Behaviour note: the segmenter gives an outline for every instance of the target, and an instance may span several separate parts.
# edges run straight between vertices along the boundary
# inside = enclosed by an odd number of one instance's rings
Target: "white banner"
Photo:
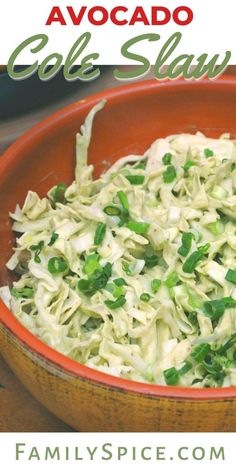
[[[197,472],[201,471],[216,472],[228,469],[230,471],[234,470],[236,464],[235,433],[117,433],[0,433],[0,460],[2,470],[6,469],[12,472],[51,471],[65,472],[65,470],[87,472],[95,472],[99,471],[108,472],[119,472],[123,470],[134,472],[138,470],[144,470],[148,472],[165,471]]]
[[[167,63],[180,54],[194,54],[192,64],[196,63],[196,58],[203,53],[207,53],[210,60],[215,54],[219,54],[218,64],[222,62],[227,50],[231,51],[230,64],[236,64],[236,32],[235,23],[236,5],[235,0],[227,0],[223,2],[211,0],[147,0],[140,2],[136,0],[105,0],[101,2],[94,0],[72,1],[64,0],[41,0],[37,2],[30,0],[9,0],[1,3],[0,12],[0,35],[1,39],[0,58],[0,64],[8,63],[9,58],[17,46],[29,37],[39,34],[47,35],[48,43],[37,52],[32,53],[31,49],[40,43],[39,39],[23,49],[17,56],[15,64],[32,64],[36,59],[40,64],[48,55],[56,53],[62,55],[64,64],[69,52],[76,40],[85,32],[91,32],[91,38],[84,52],[74,62],[79,65],[83,55],[88,54],[98,54],[93,64],[133,64],[132,60],[121,53],[121,47],[130,39],[143,34],[152,33],[161,37],[150,40],[144,38],[132,47],[132,52],[143,55],[154,65],[158,53],[171,35],[176,32],[181,32],[182,38],[171,57],[167,58]]]

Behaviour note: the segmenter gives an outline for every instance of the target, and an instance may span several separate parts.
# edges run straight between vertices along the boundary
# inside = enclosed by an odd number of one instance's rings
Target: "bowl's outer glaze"
[[[91,107],[102,98],[107,98],[108,102],[105,108],[96,116],[92,142],[89,153],[89,161],[94,164],[97,176],[104,167],[102,160],[113,162],[118,158],[128,153],[142,153],[156,138],[175,133],[202,131],[217,138],[222,132],[230,132],[236,136],[236,79],[224,77],[215,81],[204,80],[196,82],[164,82],[148,81],[110,90],[76,103],[62,110],[35,127],[9,148],[0,161],[0,230],[1,238],[0,261],[0,285],[7,284],[12,278],[4,266],[12,251],[13,240],[8,212],[14,209],[17,202],[22,204],[28,189],[37,191],[41,197],[55,184],[62,181],[69,183],[73,180],[75,135]],[[57,416],[78,430],[87,431],[236,431],[236,388],[218,389],[186,389],[156,386],[118,379],[80,365],[58,353],[38,340],[21,325],[0,301],[0,349],[8,364],[35,397]]]

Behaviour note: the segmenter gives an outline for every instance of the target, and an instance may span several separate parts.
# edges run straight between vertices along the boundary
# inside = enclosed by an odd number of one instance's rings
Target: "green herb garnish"
[[[140,222],[133,220],[131,220],[127,223],[127,227],[131,230],[135,232],[137,234],[143,235],[146,234],[147,230],[149,229],[150,225],[149,223]]]
[[[140,175],[127,175],[125,176],[128,181],[133,185],[142,185],[144,183],[145,177],[146,176]]]
[[[53,203],[60,203],[64,204],[67,202],[65,198],[65,193],[67,189],[67,188],[66,184],[62,182],[63,183],[59,183],[51,192],[51,197],[53,201]]]
[[[125,191],[118,191],[117,193],[117,197],[118,197],[123,208],[123,214],[124,212],[126,216],[127,215],[129,214],[129,205],[127,195],[123,192]]]
[[[186,257],[190,251],[191,249],[192,241],[194,237],[192,233],[188,232],[182,234],[182,246],[178,249],[178,253],[184,257]]]
[[[207,244],[198,247],[198,251],[203,254],[205,254],[209,252],[210,247],[210,243],[205,243]]]
[[[149,302],[151,298],[150,294],[146,293],[142,293],[140,296],[140,300],[144,302]]]
[[[61,257],[53,257],[49,259],[48,264],[48,271],[52,274],[57,274],[65,272],[69,267],[65,259]]]
[[[227,342],[218,349],[217,352],[220,355],[224,355],[229,349],[235,345],[236,341],[236,333],[234,333]]]
[[[99,245],[103,242],[106,232],[106,224],[104,223],[98,223],[95,233],[94,239],[94,243],[95,245]]]
[[[51,246],[55,243],[59,236],[57,233],[53,232],[50,240],[48,244],[48,246]]]
[[[95,271],[101,269],[101,267],[99,263],[100,257],[100,255],[96,253],[94,253],[92,254],[87,256],[83,269],[83,271],[88,277],[92,276]]]
[[[164,374],[165,381],[167,385],[172,386],[177,385],[179,382],[179,377],[180,377],[179,373],[175,367],[174,367],[167,369],[163,371],[163,376]]]
[[[194,251],[186,260],[183,265],[183,272],[187,273],[191,273],[195,270],[197,265],[200,261],[204,259],[204,256],[206,252],[208,252],[210,245],[209,243],[208,243],[203,246],[199,247],[198,250]]]
[[[214,153],[211,149],[207,148],[205,149],[204,150],[204,154],[206,158],[213,157],[214,155]]]
[[[233,284],[235,284],[236,286],[236,270],[230,269],[227,272],[226,277],[225,275],[225,279]]]
[[[44,246],[44,241],[40,241],[38,244],[32,245],[30,247],[30,251],[31,249],[34,253],[35,251],[34,260],[36,263],[40,263],[41,261],[41,257],[40,259],[39,255],[41,252]]]
[[[154,255],[149,256],[145,256],[144,258],[145,262],[145,267],[150,268],[152,268],[158,265],[159,259],[159,257],[158,256],[154,254]]]
[[[198,315],[197,311],[191,311],[193,312],[189,312],[188,317],[188,319],[192,326],[198,326],[198,322],[197,315]]]
[[[154,294],[157,293],[161,286],[161,280],[157,279],[153,279],[151,282],[151,289]]]
[[[191,356],[194,360],[198,362],[202,362],[209,352],[210,350],[210,345],[205,343],[199,345],[192,351]]]
[[[109,309],[116,309],[121,307],[126,303],[126,299],[124,295],[122,295],[117,298],[117,299],[113,301],[114,300],[105,300],[104,304],[105,303]]]
[[[105,290],[109,291],[114,297],[115,298],[117,298],[123,294],[123,290],[122,286],[117,286],[116,284],[112,283],[108,283],[105,288]]]
[[[122,268],[125,273],[129,276],[133,274],[132,273],[130,269],[129,264],[127,262],[123,262],[122,264]]]
[[[165,282],[165,284],[167,287],[168,288],[172,288],[176,286],[180,281],[180,280],[177,273],[174,270],[173,272],[169,274]]]
[[[123,286],[127,285],[126,281],[122,278],[118,278],[113,280],[114,284],[116,284],[118,286]]]
[[[196,165],[196,162],[192,161],[193,160],[188,160],[188,162],[187,160],[183,166],[184,171],[185,171],[187,172],[191,167]]]
[[[163,173],[163,177],[164,183],[171,183],[175,180],[176,176],[177,176],[175,167],[173,165],[169,165]]]
[[[101,267],[93,272],[91,278],[87,279],[80,279],[78,283],[78,287],[81,292],[85,295],[87,296],[91,296],[101,289],[105,288],[111,275],[112,271],[112,265],[108,262],[103,268]]]
[[[217,321],[224,313],[226,308],[232,308],[236,307],[236,300],[235,300],[231,297],[224,297],[224,298],[216,300],[212,300],[208,301],[203,304],[203,309],[206,315],[212,319],[210,320]]]
[[[191,370],[192,366],[192,364],[188,361],[186,361],[181,369],[178,370],[178,372],[180,375],[184,375]]]
[[[103,210],[108,216],[120,216],[121,214],[121,209],[118,207],[114,205],[110,205],[106,206]]]
[[[162,161],[164,165],[168,165],[171,164],[172,158],[173,157],[171,153],[167,153],[162,157]]]

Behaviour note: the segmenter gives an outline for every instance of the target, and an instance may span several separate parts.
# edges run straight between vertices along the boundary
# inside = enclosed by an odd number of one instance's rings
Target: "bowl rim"
[[[70,375],[75,378],[79,378],[93,384],[98,384],[108,389],[155,398],[164,398],[192,400],[224,400],[236,397],[236,387],[230,387],[202,388],[163,386],[123,379],[86,366],[60,353],[43,342],[22,325],[4,303],[0,299],[0,321],[9,334],[16,337],[19,342],[29,351],[39,357],[43,361],[52,366]],[[234,88],[236,93],[236,77],[223,75],[213,80],[204,78],[197,81],[178,79],[174,81],[166,80],[159,82],[155,79],[132,83],[104,90],[73,103],[53,113],[30,129],[14,142],[2,155],[0,159],[0,175],[5,172],[28,146],[36,137],[38,138],[62,121],[67,117],[77,113],[79,107],[82,113],[86,113],[96,103],[102,99],[113,98],[113,103],[122,96],[140,94],[157,93],[176,91],[183,89],[188,90],[198,87],[200,89],[212,89],[212,87],[222,90]]]

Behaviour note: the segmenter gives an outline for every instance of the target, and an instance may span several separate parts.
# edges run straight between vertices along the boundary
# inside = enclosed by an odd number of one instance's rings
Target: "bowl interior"
[[[8,283],[12,276],[4,265],[12,253],[13,237],[8,212],[14,210],[16,203],[22,204],[29,188],[43,197],[52,186],[62,181],[68,183],[72,182],[75,163],[75,136],[90,108],[104,96],[108,100],[105,108],[97,114],[94,124],[91,146],[89,152],[89,160],[95,167],[96,176],[103,170],[103,160],[113,162],[118,158],[130,153],[143,153],[156,138],[175,133],[188,132],[195,133],[198,129],[210,136],[218,136],[225,131],[236,135],[236,80],[224,78],[213,82],[205,80],[198,82],[171,82],[159,84],[153,80],[115,89],[74,104],[49,118],[30,131],[7,151],[2,157],[0,163],[0,233],[1,237],[0,260],[0,285]]]

